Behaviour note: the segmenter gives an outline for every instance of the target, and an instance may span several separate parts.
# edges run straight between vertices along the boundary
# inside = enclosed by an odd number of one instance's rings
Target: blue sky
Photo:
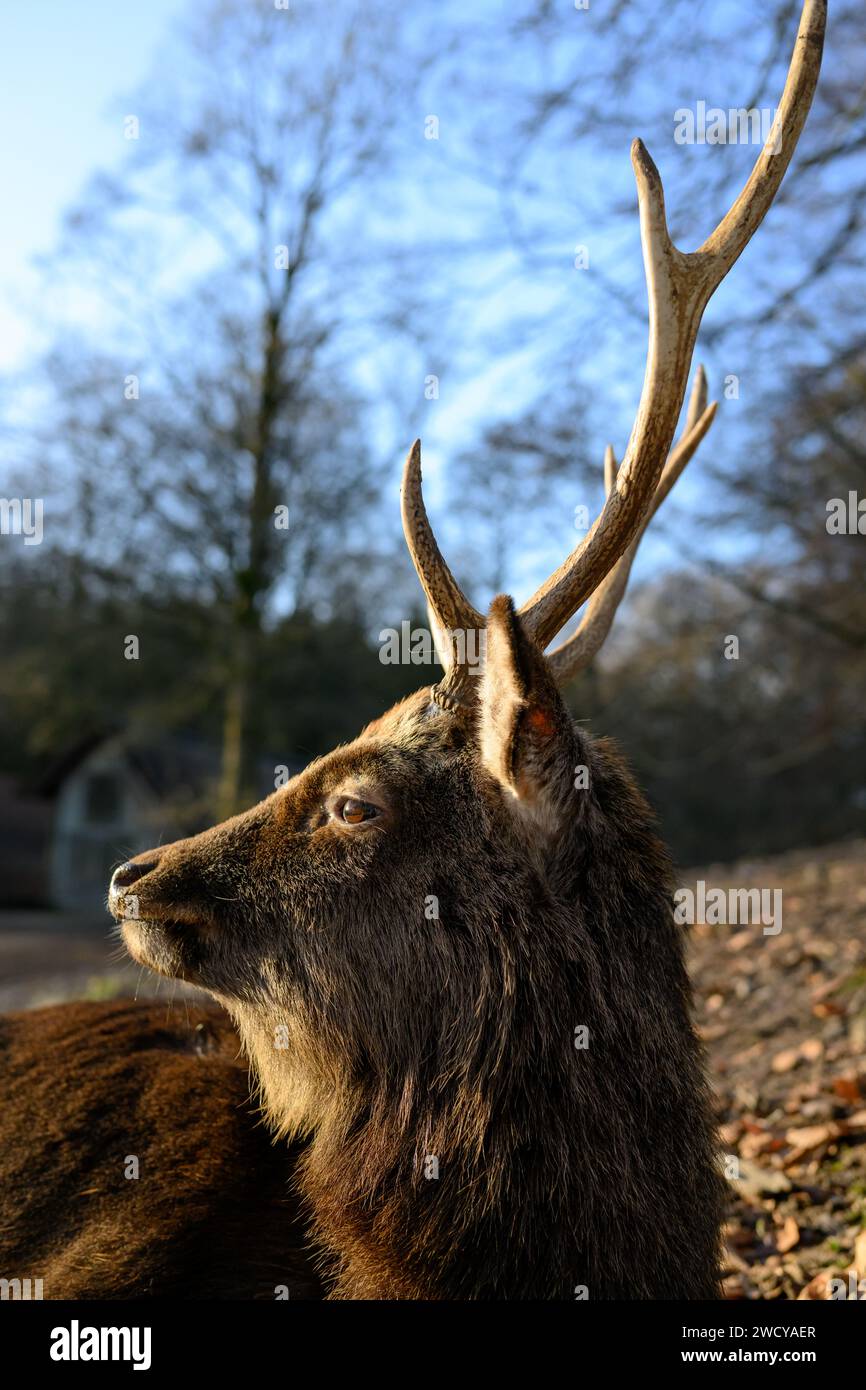
[[[573,246],[595,227],[596,204],[613,190],[621,201],[634,196],[627,139],[618,131],[606,144],[554,145],[547,134],[540,143],[536,172],[543,195],[526,209],[535,228],[542,217],[554,260],[544,271],[521,266],[503,225],[500,250],[490,249],[442,344],[447,357],[441,399],[420,411],[430,498],[435,508],[446,500],[443,476],[458,449],[472,447],[484,424],[515,414],[544,390],[539,340],[555,344],[580,306],[593,317],[592,330],[574,355],[581,399],[593,418],[592,459],[599,464],[608,437],[622,453],[639,392],[646,341],[644,325],[623,321],[622,330],[606,337],[601,330],[610,312],[603,281],[626,282],[641,276],[637,218],[625,222],[618,236],[593,239],[593,263],[604,279],[572,269]],[[5,7],[0,20],[0,171],[7,194],[0,226],[0,372],[19,367],[46,345],[54,316],[37,309],[52,279],[33,264],[36,257],[62,256],[61,219],[94,171],[113,167],[124,152],[123,104],[153,72],[155,56],[172,23],[188,11],[192,0],[141,0],[136,4],[89,0],[79,7],[50,1]],[[430,198],[448,230],[455,207],[469,232],[498,227],[496,194],[460,174],[467,153],[459,89],[449,90],[447,75],[434,67],[430,81],[411,88],[406,117],[429,171]],[[745,176],[756,150],[674,151],[672,111],[697,96],[726,104],[750,97],[765,33],[758,25],[750,37],[757,48],[741,71],[690,72],[680,63],[650,80],[670,96],[670,108],[653,127],[649,105],[634,98],[624,119],[630,133],[645,136],[668,181],[680,159],[723,160],[732,196]],[[759,235],[765,251],[749,251],[709,313],[737,304],[746,287],[748,263],[767,265],[786,261],[797,248],[774,214]],[[559,50],[518,45],[504,32],[498,0],[478,0],[503,48],[482,59],[491,75],[506,67],[545,66]],[[584,67],[593,61],[590,21],[559,2],[556,21],[579,48]],[[725,370],[768,373],[768,363],[745,363],[707,352],[700,342],[697,355],[708,362],[712,394],[719,394]],[[725,402],[706,450],[732,455],[740,406]],[[380,421],[395,474],[414,427],[401,418]],[[689,247],[705,235],[727,205],[686,207]],[[409,199],[401,214],[421,238],[436,232],[437,219]],[[643,547],[640,569],[669,559],[655,529]],[[711,9],[714,22],[748,13],[748,0],[720,0]],[[675,507],[705,486],[697,465],[676,491]],[[421,134],[428,110],[444,117],[441,141],[424,143]],[[558,551],[573,541],[570,506],[550,546]],[[488,294],[486,282],[513,265],[517,271],[496,294]],[[422,388],[424,364],[405,363],[406,380]],[[480,112],[480,125],[496,131],[496,101]],[[529,326],[522,341],[508,326],[524,312]],[[437,12],[421,6],[418,23],[437,24]],[[547,557],[527,557],[530,568],[549,569]],[[701,5],[701,26],[710,29],[709,7]],[[780,89],[773,79],[764,95],[776,100]],[[589,501],[578,488],[573,501]]]
[[[172,20],[185,9],[185,0],[143,0],[133,5],[110,0],[87,0],[81,5],[42,0],[38,3],[5,4],[0,21],[0,176],[5,194],[0,230],[0,370],[19,365],[39,344],[39,326],[32,303],[41,282],[32,262],[35,254],[57,253],[60,218],[95,167],[114,162],[122,135],[116,106],[123,94],[134,90],[150,72],[156,47]]]

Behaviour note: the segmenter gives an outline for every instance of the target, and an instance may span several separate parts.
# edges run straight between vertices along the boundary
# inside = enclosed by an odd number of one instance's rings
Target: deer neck
[[[312,1212],[314,1236],[333,1257],[331,1299],[459,1300],[504,1297],[551,1297],[556,1279],[556,1254],[550,1249],[551,1230],[561,1206],[563,1172],[551,1172],[542,1158],[529,1170],[516,1144],[491,1143],[489,1127],[484,1131],[483,1102],[474,1116],[466,1098],[460,1113],[439,1119],[440,1138],[431,1135],[437,1121],[429,1114],[404,1131],[398,1123],[386,1129],[372,1117],[358,1123],[356,1133],[317,1133],[302,1164],[298,1182]],[[482,1130],[461,1149],[447,1138],[462,1125],[469,1130],[481,1123]],[[569,1276],[562,1274],[560,1296],[565,1296]]]

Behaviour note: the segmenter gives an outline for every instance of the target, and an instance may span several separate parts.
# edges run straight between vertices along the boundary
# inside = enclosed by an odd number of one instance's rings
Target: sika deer
[[[702,311],[767,212],[793,152],[818,78],[825,14],[823,0],[807,0],[776,125],[739,199],[698,252],[684,255],[668,239],[660,177],[640,141],[633,148],[650,310],[648,364],[636,422],[620,469],[608,454],[605,507],[584,541],[519,613],[501,596],[485,618],[465,599],[438,550],[423,507],[418,444],[406,463],[402,504],[406,536],[446,661],[442,681],[404,701],[253,809],[201,835],[141,855],[115,872],[109,902],[133,958],[160,973],[200,985],[224,1006],[237,1026],[277,1139],[261,1181],[271,1191],[275,1170],[300,1194],[331,1298],[496,1298],[703,1299],[717,1294],[719,1229],[724,1199],[700,1047],[693,1032],[681,934],[672,919],[668,862],[644,802],[614,749],[573,724],[556,686],[592,659],[611,625],[642,530],[709,428],[714,412],[699,371],[681,440],[670,452]],[[104,1033],[105,1095],[115,1107],[115,1154],[129,1151],[124,1110],[137,1070],[117,1068],[110,1021]],[[171,1264],[172,1218],[165,1212],[160,1230],[140,1237],[152,1293],[179,1291]],[[102,1215],[82,1224],[88,1289],[99,1290],[98,1241],[124,1197],[119,1166]],[[163,1067],[157,1130],[198,1129],[198,1113],[177,1113],[187,1092]],[[284,1282],[301,1295],[315,1291],[311,1275],[299,1264],[296,1213],[286,1213]],[[76,1287],[62,1272],[62,1241],[46,1239],[27,1263],[24,1239],[11,1247],[23,1272],[36,1273],[43,1254],[61,1265],[50,1296]],[[61,1042],[54,1086],[63,1143],[78,1126]],[[469,629],[486,635],[486,659],[480,679],[465,657]],[[589,608],[576,634],[545,658],[544,649],[588,598]],[[25,1204],[18,1228],[46,1230],[33,1193],[20,1175]],[[50,1091],[27,1123],[50,1128]],[[217,1174],[212,1215],[215,1241],[223,1227]],[[253,1281],[239,1268],[237,1290],[249,1294]],[[116,1295],[118,1280],[107,1270],[102,1287]],[[83,1024],[96,1032],[110,1007]]]

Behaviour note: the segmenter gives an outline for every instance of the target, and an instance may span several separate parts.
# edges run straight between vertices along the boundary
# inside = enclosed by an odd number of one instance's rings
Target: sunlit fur
[[[612,747],[574,728],[550,681],[503,607],[476,726],[430,706],[428,690],[408,699],[248,813],[201,835],[139,857],[150,867],[135,885],[142,920],[124,929],[137,959],[207,987],[232,1014],[253,1064],[264,1105],[278,1136],[310,1136],[294,1175],[323,1248],[331,1297],[570,1299],[584,1285],[590,1298],[706,1298],[717,1294],[717,1245],[722,1197],[699,1046],[692,1031],[681,931],[672,921],[668,863],[641,797]],[[340,827],[322,808],[341,792],[381,805],[383,817],[359,827]],[[589,790],[574,790],[577,765],[589,768]],[[589,1047],[574,1047],[577,1027],[588,1027]]]

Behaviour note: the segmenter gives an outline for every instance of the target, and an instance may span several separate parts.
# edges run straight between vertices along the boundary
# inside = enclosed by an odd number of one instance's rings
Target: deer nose
[[[128,861],[120,865],[113,873],[110,886],[110,892],[114,894],[130,887],[142,877],[157,866],[157,859]]]

